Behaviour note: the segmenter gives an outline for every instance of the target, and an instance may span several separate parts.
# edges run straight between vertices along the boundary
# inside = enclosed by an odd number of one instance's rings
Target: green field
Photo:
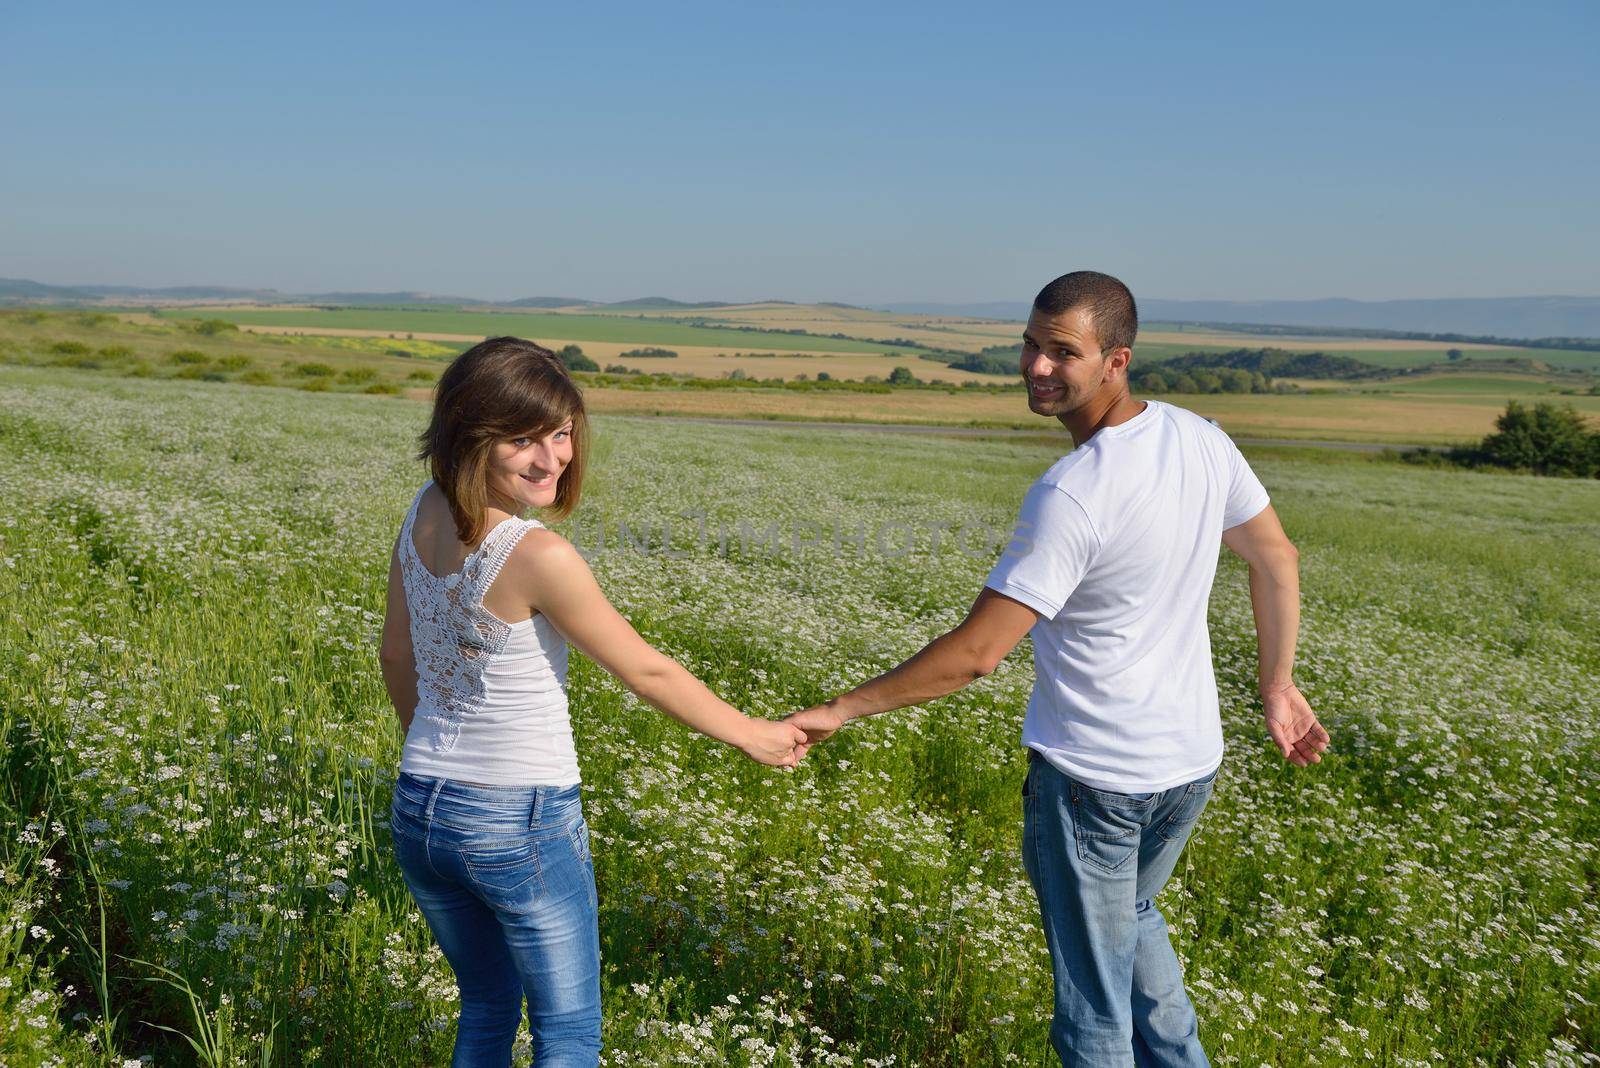
[[[1504,348],[1475,348],[1470,350],[1472,359],[1491,360],[1533,360],[1558,370],[1573,370],[1600,373],[1600,352],[1508,347]],[[1341,347],[1338,339],[1329,339],[1325,347],[1319,346],[1318,350],[1331,355],[1348,357],[1382,368],[1397,370],[1443,363],[1446,345],[1437,350],[1407,349],[1391,350]],[[1264,337],[1259,344],[1253,343],[1247,346],[1209,344],[1198,341],[1193,345],[1155,342],[1138,342],[1135,347],[1136,358],[1156,362],[1192,352],[1224,352],[1241,347],[1271,348],[1273,339]]]
[[[1414,394],[1461,394],[1498,397],[1534,397],[1550,394],[1556,400],[1564,388],[1576,388],[1562,385],[1560,381],[1545,377],[1504,374],[1454,374],[1442,372],[1410,378],[1396,378],[1384,381],[1377,387],[1387,392]],[[1352,383],[1352,389],[1374,388],[1372,384]],[[1317,383],[1324,387],[1328,383]]]
[[[396,333],[441,333],[477,336],[513,335],[538,340],[614,342],[650,344],[714,346],[757,350],[865,353],[896,352],[892,347],[866,341],[796,335],[770,331],[727,330],[687,325],[655,318],[579,314],[470,312],[456,309],[426,310],[411,309],[397,310],[352,308],[331,310],[314,309],[281,311],[216,309],[162,311],[163,317],[200,319],[219,318],[241,325],[384,331]]]
[[[389,544],[423,472],[410,457],[426,409],[385,399],[0,364],[0,726],[7,740],[0,837],[0,1062],[18,1066],[197,1062],[173,1028],[208,1047],[214,1064],[438,1065],[448,1061],[454,988],[392,865],[384,820],[399,742],[374,658]],[[1217,1065],[1568,1065],[1600,1046],[1600,571],[1600,485],[1267,453],[1253,459],[1302,555],[1305,606],[1299,679],[1334,737],[1329,760],[1309,772],[1284,767],[1258,727],[1246,576],[1226,553],[1213,599],[1212,634],[1229,748],[1212,803],[1164,900],[1209,1048]],[[1032,670],[1024,648],[987,679],[949,699],[851,726],[790,774],[765,770],[653,713],[576,655],[570,691],[599,877],[608,1064],[1047,1066],[1048,964],[1018,852],[1023,758],[1016,742]],[[797,429],[747,429],[600,417],[590,497],[565,532],[594,553],[600,582],[641,631],[746,710],[774,717],[873,674],[961,618],[1027,485],[1056,455],[1045,445]],[[887,521],[914,531],[907,554],[872,536]]]
[[[117,316],[94,311],[0,311],[0,363],[67,367],[112,376],[290,387],[306,391],[387,394],[424,401],[445,361],[466,344],[403,338],[196,332],[202,320]],[[1041,429],[1016,387],[890,389],[859,382],[887,366],[907,365],[920,376],[928,374],[919,361],[857,354],[746,359],[748,373],[769,381],[747,385],[724,380],[730,360],[708,357],[635,362],[690,372],[690,376],[579,375],[597,411],[703,417],[899,423]],[[1236,437],[1441,445],[1477,441],[1490,431],[1506,400],[1547,398],[1600,418],[1600,397],[1588,393],[1593,377],[1484,372],[1464,363],[1456,373],[1402,376],[1380,381],[1302,383],[1307,393],[1174,395],[1168,399],[1218,420]],[[838,380],[826,387],[798,380],[826,369]],[[604,347],[622,350],[616,343],[590,343],[590,350],[607,363]]]

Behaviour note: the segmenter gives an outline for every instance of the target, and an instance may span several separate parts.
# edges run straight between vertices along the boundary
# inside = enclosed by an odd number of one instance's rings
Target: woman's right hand
[[[737,747],[754,761],[771,766],[792,767],[797,766],[808,737],[804,731],[788,723],[754,718],[748,718],[744,735]]]

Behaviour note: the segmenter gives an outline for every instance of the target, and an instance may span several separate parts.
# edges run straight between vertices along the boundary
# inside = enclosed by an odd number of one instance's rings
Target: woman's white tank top
[[[494,785],[573,785],[580,781],[566,698],[567,648],[565,639],[542,614],[509,625],[484,608],[483,599],[515,546],[529,530],[543,526],[538,521],[508,518],[489,531],[480,545],[453,574],[438,577],[423,566],[412,537],[417,509],[431,481],[418,492],[402,528],[398,546],[418,682],[418,705],[404,744],[400,770],[411,775]]]

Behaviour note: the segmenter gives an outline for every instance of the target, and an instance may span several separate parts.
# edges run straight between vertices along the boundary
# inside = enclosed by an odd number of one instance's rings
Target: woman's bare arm
[[[794,746],[805,743],[805,733],[784,723],[748,717],[722,700],[683,667],[648,644],[614,608],[596,582],[586,560],[564,539],[550,531],[535,530],[526,535],[513,553],[507,570],[524,590],[531,608],[545,615],[570,642],[652,706],[697,731],[736,747],[761,763],[791,767],[798,760]]]
[[[391,556],[385,614],[379,656],[383,679],[403,732],[408,732],[418,702],[416,669],[410,631],[409,616],[399,560],[398,541]]]

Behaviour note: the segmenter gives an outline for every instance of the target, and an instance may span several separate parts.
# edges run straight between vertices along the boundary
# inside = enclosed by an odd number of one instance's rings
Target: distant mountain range
[[[663,297],[646,297],[616,302],[600,302],[582,298],[536,296],[507,301],[496,301],[415,291],[289,293],[276,290],[210,286],[156,287],[85,285],[62,286],[39,283],[30,280],[0,278],[0,306],[32,303],[73,304],[112,304],[230,302],[271,305],[300,304],[367,306],[378,305],[436,305],[454,307],[518,307],[527,308],[594,307],[622,311],[727,307],[736,305],[719,301],[685,302]],[[790,303],[773,301],[758,303]]]
[[[1401,331],[1527,338],[1600,336],[1600,297],[1540,296],[1535,297],[1373,301],[1338,299],[1286,301],[1182,301],[1151,298],[1140,301],[1141,320],[1203,324],[1242,324]],[[897,313],[1025,320],[1031,307],[1025,301],[963,304],[900,303],[876,306]]]
[[[1204,324],[1265,325],[1326,329],[1396,331],[1526,338],[1600,338],[1600,297],[1544,296],[1536,297],[1369,301],[1341,299],[1286,301],[1180,301],[1151,298],[1140,302],[1142,320]],[[540,308],[579,306],[622,312],[667,309],[700,309],[731,306],[717,301],[685,302],[657,296],[610,303],[579,298],[534,296],[506,302],[412,291],[287,293],[275,290],[204,286],[153,288],[130,286],[58,286],[17,279],[0,279],[0,306],[28,304],[153,304],[227,302],[262,304],[375,305],[419,305]],[[949,303],[902,302],[875,306],[878,310],[906,314],[1024,320],[1030,308],[1026,302]]]

